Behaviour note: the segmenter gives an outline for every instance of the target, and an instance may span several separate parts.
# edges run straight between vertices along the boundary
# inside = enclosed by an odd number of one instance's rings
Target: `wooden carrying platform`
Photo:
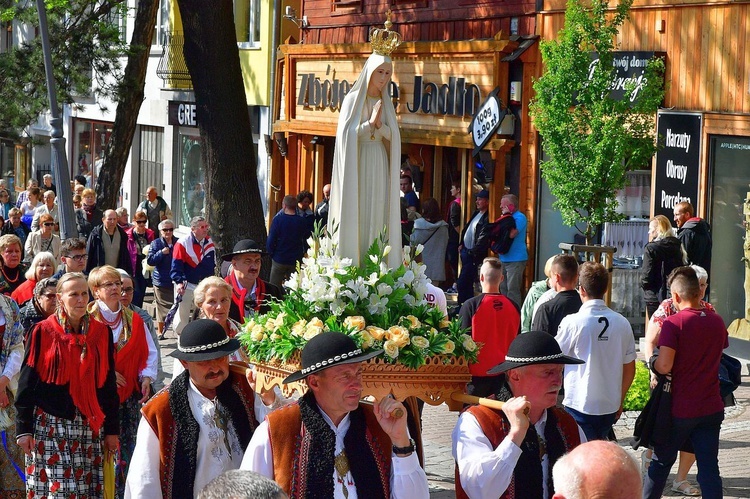
[[[362,363],[363,369],[363,397],[372,396],[377,400],[390,394],[400,401],[412,396],[416,397],[431,405],[448,404],[450,410],[457,411],[464,405],[450,396],[455,392],[465,393],[466,385],[471,379],[467,363],[463,357],[451,357],[436,356],[426,359],[425,365],[416,370],[410,369],[400,364],[389,364],[380,359],[371,359]],[[288,397],[295,391],[302,395],[308,389],[304,380],[286,384],[282,383],[284,378],[300,369],[298,360],[284,363],[256,363],[256,391],[279,387],[284,395]],[[232,368],[243,372],[246,367],[239,363],[232,363]]]

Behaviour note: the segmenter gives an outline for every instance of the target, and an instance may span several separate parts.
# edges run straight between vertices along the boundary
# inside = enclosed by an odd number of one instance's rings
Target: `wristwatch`
[[[415,442],[411,437],[409,440],[409,446],[403,447],[398,447],[394,445],[392,448],[394,454],[401,455],[407,455],[412,453],[415,449]]]

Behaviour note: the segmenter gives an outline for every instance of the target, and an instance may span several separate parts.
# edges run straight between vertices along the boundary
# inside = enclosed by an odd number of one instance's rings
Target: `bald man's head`
[[[597,440],[585,443],[577,447],[556,462],[553,469],[553,480],[555,491],[554,499],[634,499],[642,497],[642,484],[639,468],[631,456],[615,443]]]

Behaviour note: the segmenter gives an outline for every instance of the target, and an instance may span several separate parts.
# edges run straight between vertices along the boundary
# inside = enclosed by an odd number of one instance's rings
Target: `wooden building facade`
[[[499,216],[500,196],[508,190],[519,194],[525,204],[526,183],[536,161],[536,137],[527,118],[532,76],[537,74],[538,48],[535,33],[535,6],[533,0],[500,2],[481,0],[378,0],[306,0],[298,6],[299,17],[306,16],[309,26],[300,30],[302,44],[290,39],[279,48],[273,130],[275,139],[286,146],[284,157],[275,146],[272,163],[271,184],[276,194],[271,196],[269,213],[274,214],[284,195],[308,189],[320,200],[323,185],[330,181],[339,105],[346,89],[354,82],[371,51],[368,41],[370,28],[382,27],[387,9],[392,11],[393,30],[401,34],[405,42],[392,54],[394,69],[391,88],[402,138],[402,159],[418,169],[415,184],[421,197],[435,197],[444,211],[450,198],[450,182],[460,181],[462,186],[464,219],[474,210],[473,193],[478,189],[473,174],[472,140],[468,127],[476,110],[495,88],[503,106],[508,108],[516,119],[513,133],[506,135],[496,135],[485,147],[494,162],[494,179],[485,185],[491,192],[491,215]],[[517,101],[510,102],[510,87],[516,89]],[[440,104],[453,99],[452,107]]]
[[[743,212],[750,184],[750,28],[750,1],[692,0],[676,1],[636,0],[617,40],[622,51],[644,51],[665,53],[666,67],[666,96],[657,123],[668,115],[671,128],[657,128],[667,133],[659,141],[666,146],[658,153],[651,172],[651,213],[671,213],[673,204],[681,199],[690,199],[700,217],[705,218],[712,227],[713,243],[712,265],[710,270],[711,300],[727,323],[746,314],[742,290],[746,265],[742,260],[745,233]],[[663,141],[673,138],[676,128],[689,121],[696,124],[689,153],[694,156],[695,165],[685,163],[681,178],[671,159],[660,161],[659,155],[670,155],[670,144]],[[564,24],[565,0],[543,0],[537,19],[538,33],[543,39],[553,39]],[[661,186],[676,180],[678,185],[673,193]]]

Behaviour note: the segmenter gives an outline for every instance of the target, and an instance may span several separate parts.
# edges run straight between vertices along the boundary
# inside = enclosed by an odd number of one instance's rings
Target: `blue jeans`
[[[704,499],[714,499],[723,497],[722,484],[718,464],[719,437],[720,427],[724,417],[723,411],[713,414],[696,418],[673,418],[669,438],[665,444],[655,445],[652,461],[644,480],[643,498],[660,498],[672,467],[676,459],[678,451],[684,442],[689,439],[693,445],[696,457],[698,469],[697,479]]]
[[[456,285],[458,296],[458,303],[459,307],[467,300],[474,296],[474,283],[478,281],[478,271],[481,261],[477,264],[469,250],[464,247],[460,250],[460,255],[462,266],[461,272],[457,280]]]
[[[601,415],[593,415],[585,414],[566,406],[564,409],[572,416],[584,433],[588,441],[597,440],[606,440],[615,422],[616,413]]]

